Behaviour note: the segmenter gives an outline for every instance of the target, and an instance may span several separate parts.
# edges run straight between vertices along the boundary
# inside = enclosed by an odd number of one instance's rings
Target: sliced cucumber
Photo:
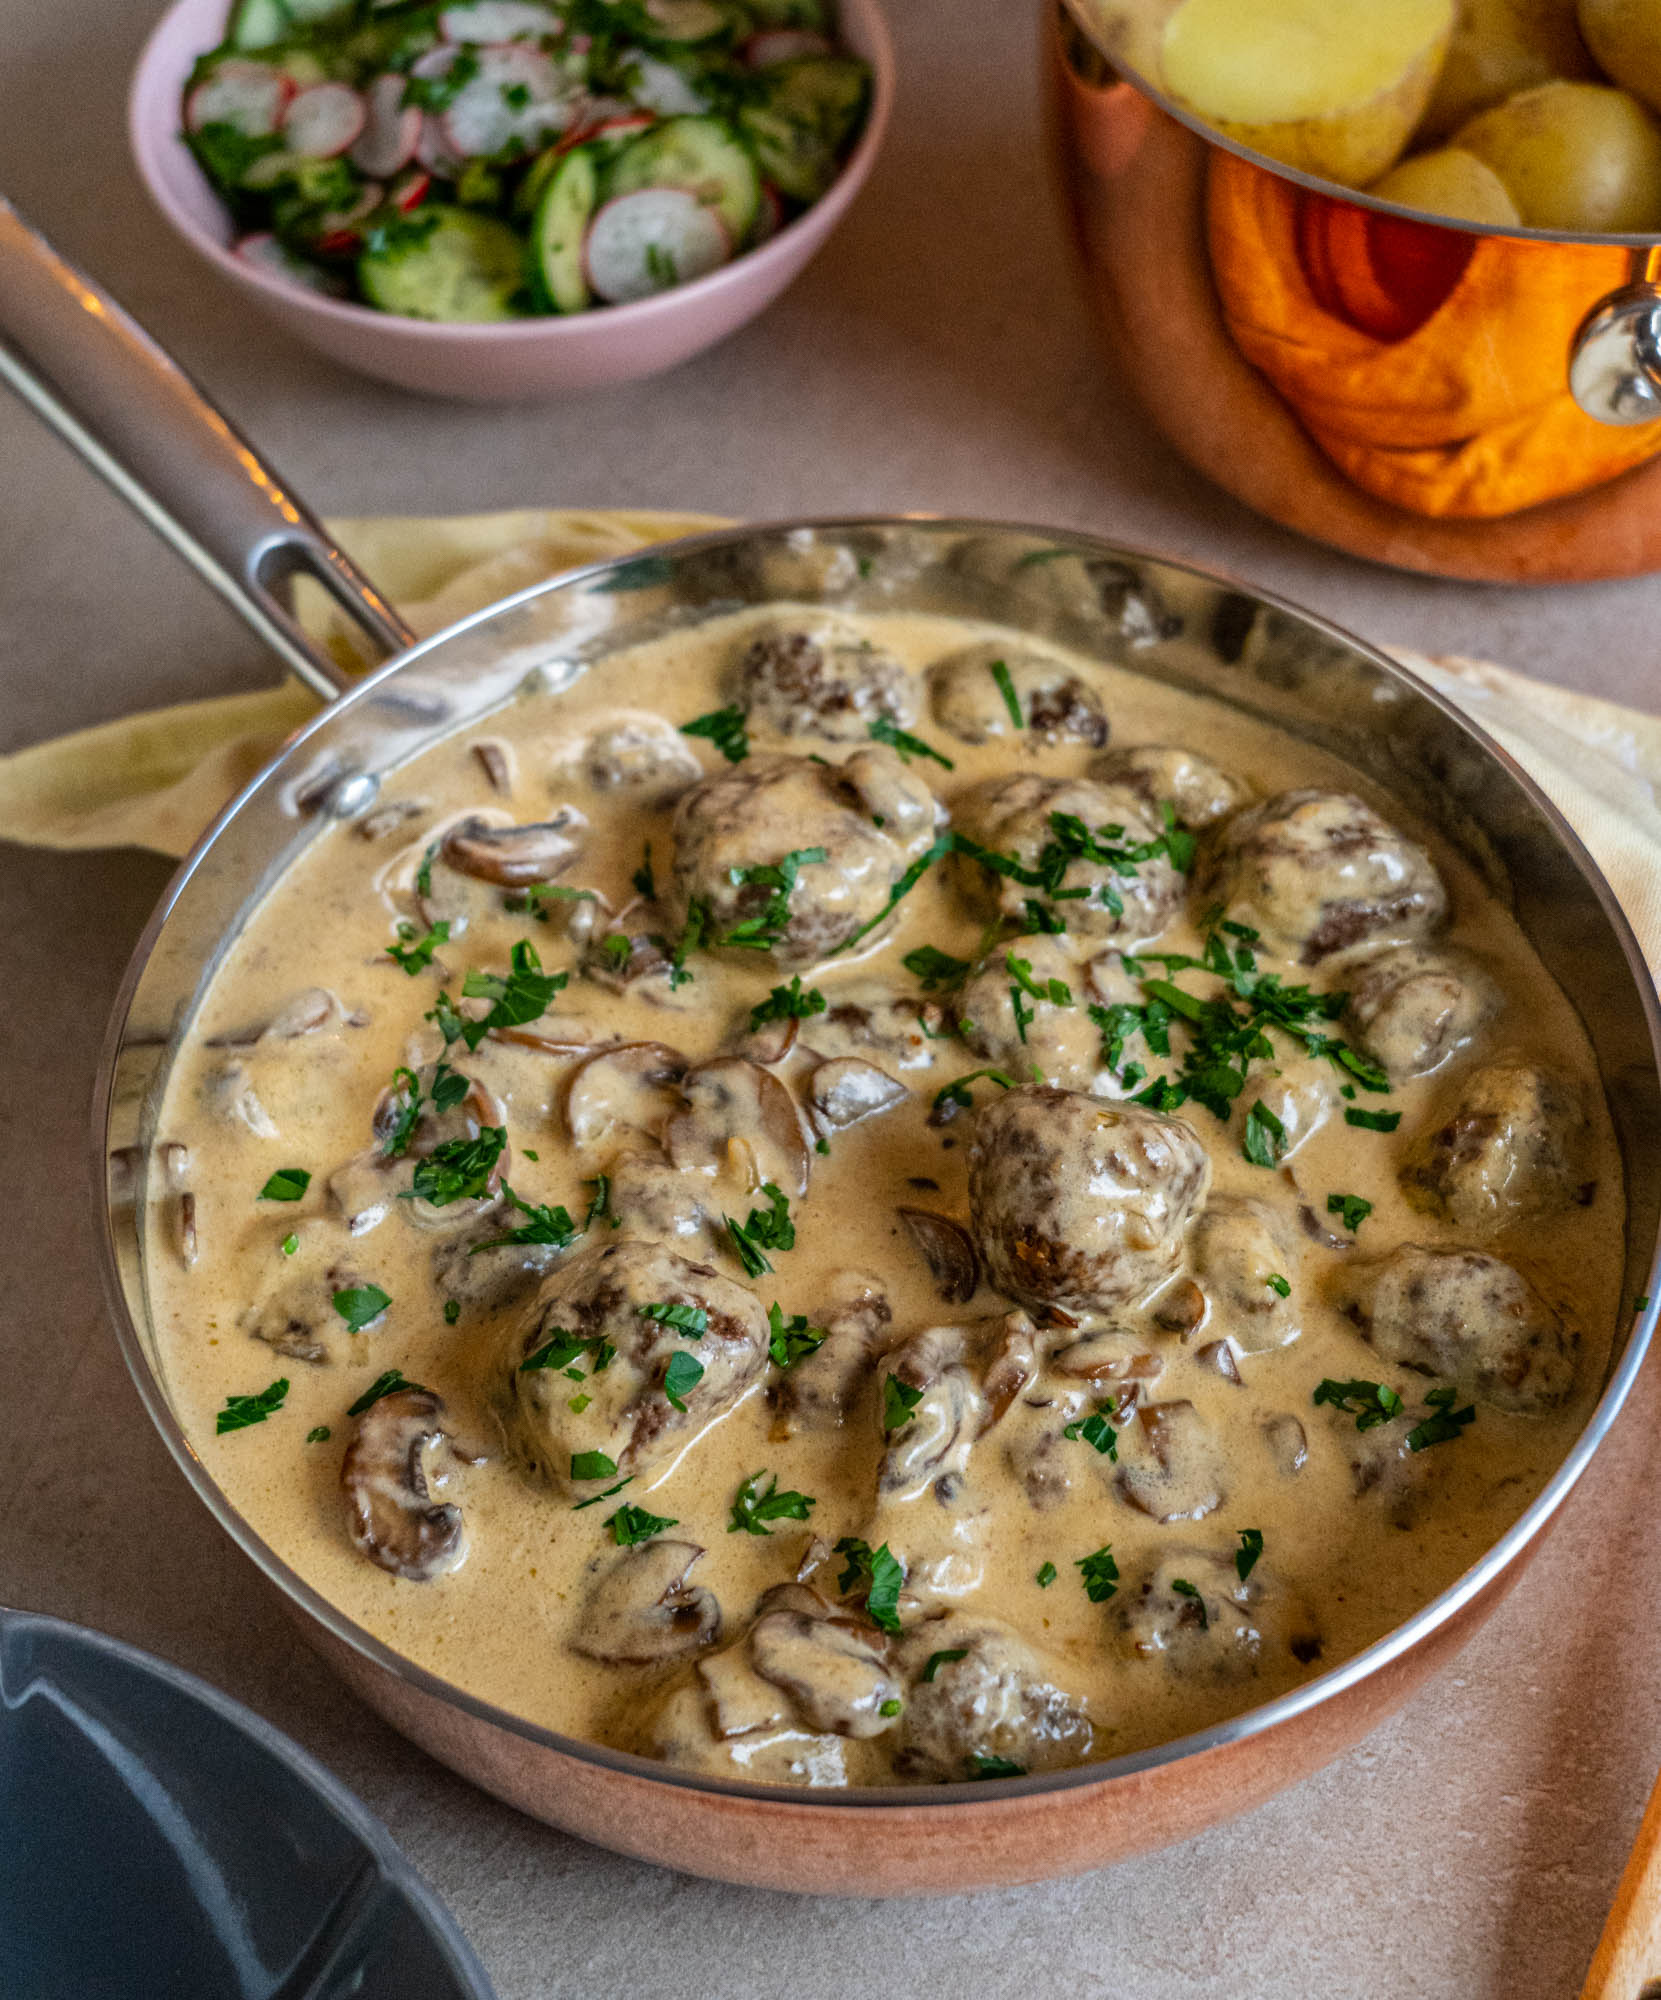
[[[727,34],[732,26],[731,15],[714,0],[644,0],[643,11],[650,22],[653,37],[661,41],[689,45],[706,43]]]
[[[646,299],[700,277],[729,261],[733,243],[715,210],[687,188],[653,186],[613,197],[597,212],[589,228],[583,252],[588,282],[600,297],[614,304]]]
[[[829,34],[833,28],[831,9],[825,0],[748,0],[749,11],[762,28],[806,28]]]
[[[739,122],[756,153],[763,175],[785,194],[798,202],[811,203],[822,197],[838,175],[841,150],[864,115],[869,89],[869,72],[861,61],[840,57],[805,57],[765,69],[766,94],[740,111]]]
[[[289,32],[292,24],[290,15],[282,0],[239,0],[232,14],[227,38],[231,46],[242,51],[263,49],[281,41]]]
[[[598,197],[599,177],[593,155],[581,145],[566,153],[556,166],[538,202],[531,227],[529,264],[533,294],[544,307],[560,313],[578,313],[591,305],[592,297],[584,265],[584,237]]]
[[[468,210],[446,207],[429,210],[432,220],[423,234],[396,232],[385,247],[366,251],[357,261],[358,282],[367,301],[383,310],[423,320],[467,322],[498,321],[516,317],[515,299],[524,282],[523,247],[517,234],[502,221]]]
[[[726,123],[714,117],[670,118],[628,146],[612,164],[607,177],[606,195],[617,196],[651,188],[677,188],[689,191],[714,212],[735,244],[744,240],[755,222],[760,203],[760,177],[754,156]]]

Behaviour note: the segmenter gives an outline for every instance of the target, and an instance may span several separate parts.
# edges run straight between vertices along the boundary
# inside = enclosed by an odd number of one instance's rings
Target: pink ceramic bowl
[[[185,242],[247,295],[257,307],[301,339],[343,365],[406,388],[447,397],[485,401],[553,396],[638,379],[668,369],[730,334],[762,311],[795,279],[837,226],[871,170],[886,128],[894,91],[894,56],[877,0],[841,0],[841,38],[872,67],[874,84],[867,124],[840,177],[825,197],[771,240],[718,270],[652,299],[572,315],[487,324],[443,324],[407,318],[320,296],[232,255],[232,222],[179,134],[183,85],[197,57],[222,39],[228,0],[176,0],[158,23],[141,54],[129,95],[129,139],[139,174],[163,215]]]

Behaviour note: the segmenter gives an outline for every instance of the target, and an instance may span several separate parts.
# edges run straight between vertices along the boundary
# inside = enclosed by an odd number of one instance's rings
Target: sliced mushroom
[[[364,1017],[349,1014],[337,995],[327,988],[309,987],[295,993],[263,1024],[207,1038],[204,1045],[211,1047],[246,1047],[265,1042],[282,1042],[325,1031],[333,1031],[345,1025],[363,1025]]]
[[[811,1123],[822,1138],[893,1109],[912,1095],[907,1087],[870,1062],[851,1057],[840,1057],[820,1063],[809,1079],[807,1094]]]
[[[199,1246],[196,1217],[196,1202],[193,1192],[185,1191],[178,1196],[176,1219],[177,1244],[181,1260],[186,1269],[193,1269],[198,1262]]]
[[[987,1408],[972,1374],[965,1366],[950,1366],[929,1381],[909,1413],[909,1420],[892,1435],[883,1459],[878,1481],[879,1495],[913,1498],[933,1483],[954,1476],[961,1481],[970,1449],[983,1428]]]
[[[801,1023],[795,1016],[788,1016],[767,1023],[745,1034],[735,1053],[745,1059],[765,1067],[771,1067],[785,1061],[796,1048]]]
[[[632,1042],[610,1047],[581,1062],[570,1077],[565,1106],[567,1126],[573,1142],[581,1150],[612,1140],[639,1133],[656,1139],[678,1103],[676,1087],[687,1072],[686,1058],[670,1047],[656,1042]]]
[[[378,840],[413,820],[424,816],[430,809],[429,802],[418,799],[385,800],[356,822],[356,830],[361,837],[370,841]]]
[[[1151,1309],[1150,1316],[1162,1330],[1186,1338],[1203,1324],[1207,1311],[1207,1300],[1200,1286],[1191,1278],[1184,1277],[1165,1289]]]
[[[840,1425],[869,1377],[872,1363],[881,1351],[892,1321],[892,1309],[882,1281],[871,1273],[850,1269],[836,1275],[826,1303],[815,1317],[826,1332],[821,1344],[784,1373],[777,1391],[779,1416],[774,1435],[786,1438],[800,1428]]]
[[[892,1715],[883,1715],[883,1705],[899,1701],[902,1683],[889,1671],[886,1645],[880,1634],[826,1605],[823,1614],[790,1608],[771,1609],[758,1619],[749,1636],[749,1654],[757,1675],[786,1694],[799,1719],[809,1728],[857,1739],[875,1737],[890,1727]]]
[[[341,1481],[348,1508],[348,1531],[355,1546],[379,1567],[410,1581],[426,1581],[458,1567],[467,1553],[467,1542],[460,1507],[433,1501],[428,1472],[430,1455],[448,1449],[449,1439],[440,1421],[445,1405],[428,1389],[411,1386],[382,1397],[361,1416],[342,1466]]]
[[[1165,1365],[1160,1354],[1141,1348],[1129,1331],[1107,1329],[1084,1336],[1058,1349],[1049,1359],[1048,1366],[1062,1375],[1103,1388],[1124,1383],[1150,1383],[1158,1379]]]
[[[1232,1342],[1225,1338],[1204,1345],[1195,1351],[1195,1361],[1235,1385],[1241,1385],[1243,1381]]]
[[[457,822],[444,836],[439,850],[444,861],[459,873],[506,888],[518,888],[553,879],[567,867],[580,851],[580,835],[588,822],[574,807],[563,806],[551,820],[524,825],[493,826],[475,815]]]
[[[1262,1421],[1262,1431],[1276,1470],[1284,1477],[1294,1477],[1302,1468],[1308,1457],[1307,1437],[1302,1421],[1290,1413],[1278,1413]]]
[[[1150,1456],[1122,1466],[1116,1483],[1127,1502],[1161,1523],[1202,1519],[1221,1505],[1225,1496],[1221,1478],[1221,1457],[1214,1434],[1191,1402],[1184,1399],[1142,1407],[1139,1422]]]
[[[282,1135],[252,1087],[246,1066],[240,1061],[232,1060],[209,1072],[204,1079],[204,1095],[218,1115],[242,1124],[258,1138],[275,1139]]]
[[[941,1296],[947,1303],[968,1303],[979,1287],[979,1261],[967,1228],[953,1220],[929,1211],[902,1206],[896,1210],[927,1262]]]
[[[659,1537],[626,1549],[598,1573],[581,1608],[571,1648],[586,1657],[611,1664],[661,1665],[717,1644],[722,1630],[722,1612],[711,1590],[687,1583],[690,1571],[705,1553],[699,1545]]]
[[[770,1183],[797,1197],[807,1189],[811,1156],[794,1103],[778,1077],[742,1057],[720,1057],[687,1070],[680,1086],[685,1108],[671,1119],[664,1133],[665,1148],[677,1168],[716,1172],[733,1165],[735,1148],[746,1148],[753,1169],[752,1187]]]
[[[516,756],[512,745],[502,738],[480,738],[471,745],[472,753],[484,771],[492,787],[499,795],[510,795],[514,788],[516,765]]]

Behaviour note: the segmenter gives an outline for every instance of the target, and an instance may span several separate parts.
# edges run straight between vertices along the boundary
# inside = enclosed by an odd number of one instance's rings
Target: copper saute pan
[[[222,591],[329,704],[226,809],[178,870],[132,959],[108,1034],[91,1123],[105,1276],[119,1341],[140,1396],[184,1475],[217,1521],[278,1591],[312,1643],[372,1707],[443,1762],[514,1805],[583,1837],[662,1864],[747,1884],[863,1895],[959,1890],[1073,1873],[1181,1838],[1254,1805],[1315,1770],[1371,1729],[1468,1639],[1512,1583],[1617,1415],[1653,1336],[1661,1290],[1652,1272],[1661,1217],[1661,1022],[1640,955],[1614,899],[1570,828],[1507,756],[1411,676],[1316,617],[1206,572],[1079,535],[975,522],[879,519],[740,529],[593,566],[517,595],[419,644],[258,456],[139,329],[0,204],[0,372]],[[401,762],[508,700],[530,674],[554,690],[638,638],[783,593],[762,579],[789,567],[789,595],[811,594],[810,571],[837,604],[982,615],[1128,663],[1151,680],[1209,693],[1343,755],[1429,819],[1479,865],[1584,1014],[1623,1146],[1629,1198],[1625,1293],[1658,1301],[1619,1329],[1603,1396],[1555,1477],[1514,1526],[1444,1594],[1375,1645],[1279,1699],[1176,1743],[1057,1774],[975,1784],[811,1794],[684,1774],[528,1724],[411,1664],[337,1612],[265,1545],[219,1491],[180,1429],[149,1319],[141,1217],[166,1194],[154,1118],[178,1043],[205,983],[269,885],[335,822],[361,814]],[[355,685],[311,649],[276,593],[276,581],[299,570],[319,576],[389,659]],[[1036,547],[1077,554],[1090,594],[1062,601],[1052,563],[1015,565]]]

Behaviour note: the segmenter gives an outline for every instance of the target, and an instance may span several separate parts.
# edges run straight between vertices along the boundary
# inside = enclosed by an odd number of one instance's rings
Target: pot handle
[[[1633,426],[1661,419],[1661,249],[1634,250],[1629,283],[1601,299],[1578,329],[1570,356],[1569,385],[1576,403],[1585,414],[1609,426]]]
[[[325,529],[188,375],[108,295],[72,267],[0,197],[0,381],[10,387],[219,592],[290,669],[327,701],[350,685],[350,676],[305,634],[279,592],[299,572],[321,583],[384,655],[400,651],[415,639],[394,608],[330,538]]]

